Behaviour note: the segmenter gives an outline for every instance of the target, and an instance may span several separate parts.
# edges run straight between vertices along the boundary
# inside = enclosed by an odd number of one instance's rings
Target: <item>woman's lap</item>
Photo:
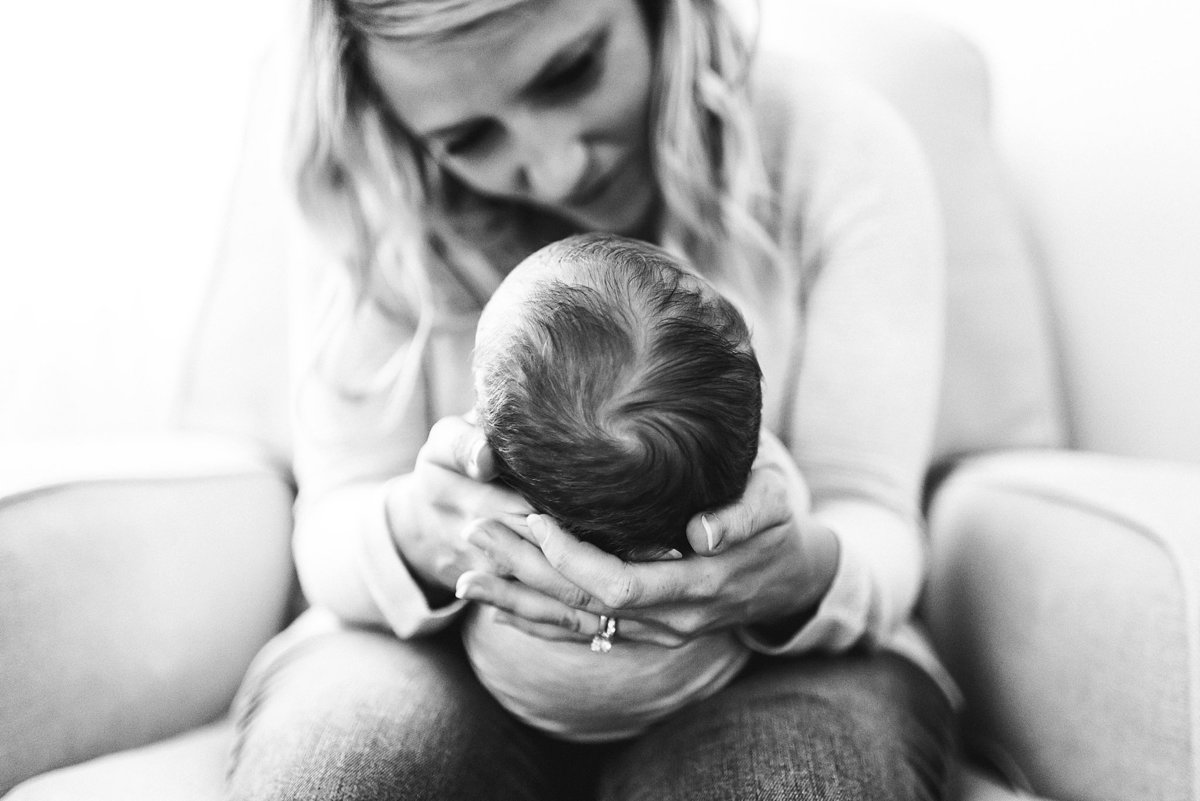
[[[624,748],[608,765],[601,781],[601,799],[639,799],[703,801],[707,799],[876,799],[898,801],[941,798],[948,774],[954,716],[943,694],[925,674],[903,658],[887,654],[762,660],[721,693],[684,711]]]
[[[479,684],[449,635],[404,643],[381,633],[359,630],[336,630],[297,640],[252,668],[235,707],[237,734],[229,775],[230,796],[236,799],[474,799],[545,799],[555,797],[548,760],[541,755],[549,741],[508,717]]]
[[[508,716],[479,685],[465,661],[455,633],[406,643],[377,632],[333,629],[280,646],[253,667],[237,703],[239,734],[230,771],[231,797],[238,799],[485,799],[586,799],[595,779],[603,800],[660,799],[920,799],[935,797],[945,775],[951,714],[933,682],[906,661],[888,655],[760,661],[720,694],[680,713],[634,741],[604,746],[567,745],[535,732]]]

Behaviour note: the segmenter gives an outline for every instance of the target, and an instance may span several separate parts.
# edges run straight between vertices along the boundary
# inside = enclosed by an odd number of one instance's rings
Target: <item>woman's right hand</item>
[[[386,501],[386,513],[394,541],[410,570],[425,584],[453,590],[460,575],[467,570],[488,570],[490,564],[479,550],[469,545],[464,535],[470,523],[481,518],[521,521],[533,510],[519,494],[493,480],[496,476],[494,457],[481,430],[466,416],[447,416],[436,422],[419,452],[412,472],[388,482]]]

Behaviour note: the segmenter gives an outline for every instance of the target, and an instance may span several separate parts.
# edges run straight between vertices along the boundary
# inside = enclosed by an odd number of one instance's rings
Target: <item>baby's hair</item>
[[[498,461],[500,475],[538,511],[552,515],[571,533],[623,558],[642,558],[674,548],[687,553],[686,524],[693,515],[735,500],[743,494],[757,449],[761,412],[761,373],[743,317],[726,298],[700,292],[700,281],[665,250],[632,239],[594,234],[572,237],[545,247],[531,258],[549,259],[564,278],[541,280],[531,291],[508,335],[480,345],[476,353],[481,424]]]

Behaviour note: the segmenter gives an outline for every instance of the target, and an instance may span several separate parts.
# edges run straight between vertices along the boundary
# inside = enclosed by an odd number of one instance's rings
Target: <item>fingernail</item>
[[[498,610],[494,612],[493,617],[494,622],[503,625],[507,625],[511,626],[513,623],[513,618],[509,613]]]
[[[714,531],[707,514],[701,514],[701,522],[706,534],[707,545],[709,552],[714,552],[720,543],[720,538]]]
[[[678,560],[683,558],[683,554],[677,549],[670,549],[662,555],[661,560]]]
[[[474,587],[471,583],[467,573],[463,573],[456,582],[455,592],[455,596],[460,599],[471,600]]]
[[[532,514],[526,517],[526,521],[536,541],[542,545],[548,533],[548,529],[543,519],[538,514]]]

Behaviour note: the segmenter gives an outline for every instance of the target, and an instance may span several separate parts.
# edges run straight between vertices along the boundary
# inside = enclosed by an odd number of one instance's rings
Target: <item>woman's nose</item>
[[[545,203],[561,202],[568,199],[581,184],[588,170],[588,154],[586,146],[579,138],[564,138],[554,145],[543,142],[529,150],[523,166],[523,180],[532,198]]]

